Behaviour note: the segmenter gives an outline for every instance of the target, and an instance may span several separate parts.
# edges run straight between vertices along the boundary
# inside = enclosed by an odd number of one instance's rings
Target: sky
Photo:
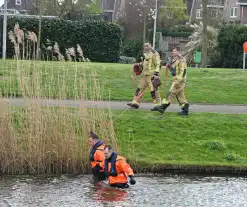
[[[0,6],[2,6],[4,2],[4,0],[0,0]]]

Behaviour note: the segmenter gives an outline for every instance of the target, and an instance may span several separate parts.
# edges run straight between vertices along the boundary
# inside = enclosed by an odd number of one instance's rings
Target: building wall
[[[16,0],[9,0],[7,4],[7,8],[10,9],[15,9],[21,12],[26,11],[28,11],[34,9],[34,4],[33,6],[32,0],[21,0],[21,5],[16,5]]]
[[[238,0],[227,0],[225,9],[224,14],[224,21],[227,22],[231,22],[240,20],[241,10],[240,11],[240,7],[241,6],[237,5]],[[236,17],[231,17],[231,11],[233,7],[237,8],[236,11]]]
[[[223,19],[224,9],[224,3],[226,0],[212,0],[208,1],[208,8],[207,6],[208,14],[208,22],[209,24],[213,24],[217,22],[214,21],[216,20],[220,21],[219,20]],[[194,0],[191,13],[191,19],[189,19],[193,22],[200,23],[198,22],[202,21],[202,14],[203,16],[202,9],[202,0]],[[200,14],[199,19],[197,16],[197,12],[199,8],[200,10]],[[221,7],[218,6],[220,5]]]
[[[201,18],[197,18],[197,11],[198,9],[202,9],[202,5],[201,4],[201,0],[194,0],[191,13],[191,21],[196,23],[200,23],[198,22],[202,21],[202,10],[201,11]]]
[[[247,26],[247,6],[243,5],[244,6],[240,6],[240,23],[242,24],[246,24]]]

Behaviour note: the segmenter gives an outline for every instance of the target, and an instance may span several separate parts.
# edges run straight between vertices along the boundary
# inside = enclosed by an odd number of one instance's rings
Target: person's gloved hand
[[[159,72],[155,72],[153,78],[154,79],[159,79]]]
[[[136,183],[136,182],[133,176],[129,176],[130,180],[130,184],[133,185],[137,184]]]
[[[114,177],[118,175],[116,172],[111,171],[110,170],[109,175]]]
[[[155,72],[154,75],[155,76],[159,76],[159,72]]]
[[[92,170],[93,173],[98,173],[102,170],[103,170],[102,166],[101,168],[99,164],[97,164]]]

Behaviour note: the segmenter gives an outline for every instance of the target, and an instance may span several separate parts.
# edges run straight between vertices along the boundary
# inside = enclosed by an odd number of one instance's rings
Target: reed
[[[59,63],[49,62],[49,64],[41,64],[35,60],[35,52],[37,35],[31,32],[25,38],[23,33],[10,32],[9,36],[13,43],[15,51],[15,70],[7,72],[12,75],[8,77],[9,87],[16,85],[20,90],[21,96],[25,99],[26,107],[13,107],[9,106],[5,98],[12,98],[16,95],[0,97],[0,172],[4,174],[52,174],[71,173],[76,174],[89,172],[89,148],[88,144],[89,130],[93,130],[107,143],[112,145],[118,150],[117,139],[116,141],[112,118],[111,110],[95,109],[89,109],[84,107],[84,101],[89,94],[93,101],[101,101],[102,90],[96,73],[90,70],[90,62],[73,63],[74,71],[74,98],[81,107],[76,111],[62,105],[58,107],[51,106],[47,107],[42,104],[41,100],[47,98],[42,91],[46,90],[48,97],[52,97],[54,84],[59,84],[60,88],[56,88],[56,94],[59,100],[64,100],[69,89],[69,83],[67,78],[68,68],[64,61],[64,56],[60,53],[58,43],[55,44],[53,53],[57,55]],[[76,60],[76,53],[74,48],[68,48],[72,60]],[[55,73],[54,64],[60,64],[61,73]],[[84,59],[82,51],[77,45],[79,58]],[[17,81],[11,81],[14,72]],[[47,73],[40,72],[44,69]],[[22,38],[18,40],[20,33]]]

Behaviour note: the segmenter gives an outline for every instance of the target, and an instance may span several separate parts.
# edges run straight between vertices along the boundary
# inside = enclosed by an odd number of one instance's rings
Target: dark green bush
[[[134,57],[138,62],[140,59],[140,58],[143,54],[143,45],[142,40],[129,40],[125,42],[123,47],[122,52],[123,56],[132,57]]]
[[[217,66],[217,68],[220,63],[221,67],[228,68],[242,68],[243,52],[243,43],[247,41],[247,27],[243,25],[233,24],[228,24],[230,25],[225,25],[221,27],[218,38],[218,46],[216,49],[218,52],[218,58],[216,66]]]
[[[161,32],[163,36],[180,37],[188,37],[192,34],[193,30],[194,29],[189,26],[185,25],[177,25],[177,26],[166,28],[157,28],[157,32]],[[149,32],[150,36],[153,36],[153,29],[150,29]]]
[[[91,61],[104,62],[118,62],[120,54],[121,47],[123,36],[123,31],[120,26],[116,24],[103,21],[96,21],[92,20],[82,21],[69,21],[57,19],[42,18],[42,26],[41,45],[46,43],[48,38],[54,45],[55,40],[59,44],[61,53],[65,55],[65,49],[70,47],[74,47],[78,44],[82,47],[85,57],[89,58]],[[25,31],[33,31],[38,35],[38,18],[28,18],[8,17],[8,31],[13,30],[16,23],[19,23],[21,29]],[[12,58],[14,52],[12,42],[11,44],[9,40],[7,43],[7,57]],[[3,18],[0,16],[0,25],[2,25]],[[0,43],[2,40],[2,36],[1,38]],[[2,35],[2,30],[0,32]]]

